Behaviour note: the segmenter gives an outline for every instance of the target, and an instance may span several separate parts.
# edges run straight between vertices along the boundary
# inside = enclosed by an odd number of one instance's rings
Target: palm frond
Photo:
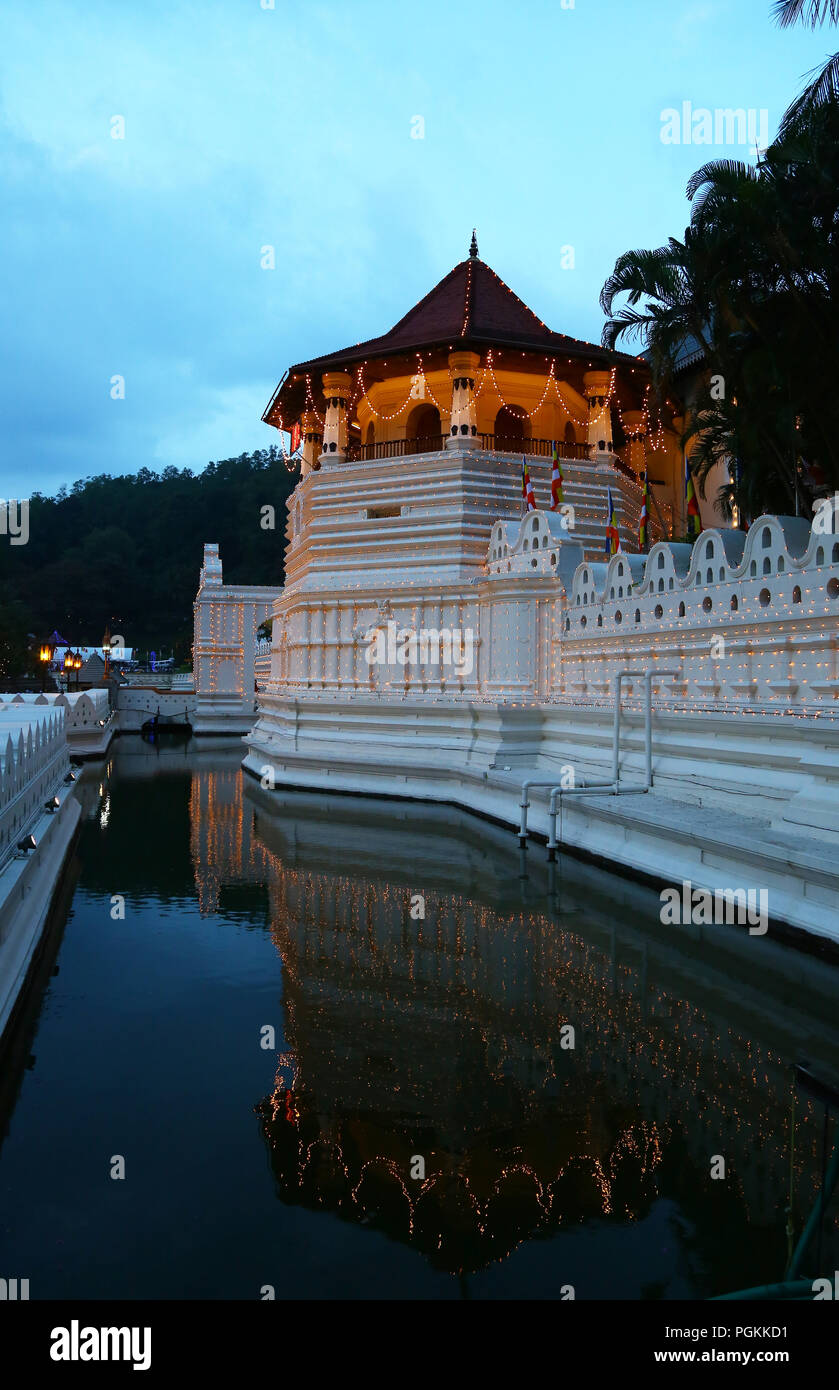
[[[692,201],[701,187],[706,184],[729,187],[734,191],[739,191],[740,182],[759,182],[759,174],[754,166],[744,162],[728,159],[721,159],[710,162],[703,166],[692,175],[687,184],[687,198]]]
[[[839,102],[839,54],[834,54],[822,69],[815,69],[806,76],[814,78],[791,104],[783,116],[779,132],[781,138],[791,134],[814,113],[834,103]]]
[[[774,17],[779,25],[784,28],[800,23],[815,28],[827,21],[834,23],[839,22],[839,0],[776,0]]]

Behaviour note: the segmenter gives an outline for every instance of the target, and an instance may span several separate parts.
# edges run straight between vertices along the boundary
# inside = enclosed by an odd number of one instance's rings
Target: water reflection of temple
[[[514,838],[445,808],[266,793],[230,772],[195,771],[192,794],[193,857],[202,909],[212,911],[236,882],[266,885],[271,931],[283,963],[285,1039],[273,1094],[258,1106],[281,1199],[384,1229],[452,1272],[480,1268],[526,1241],[595,1218],[624,1223],[643,1219],[660,1196],[676,1203],[685,1220],[685,1260],[700,1288],[719,1244],[730,1245],[728,1287],[782,1270],[789,1173],[789,1064],[804,1055],[839,1071],[839,1039],[830,1001],[836,977],[807,958],[746,935],[660,926],[657,894],[578,863],[564,864],[556,881],[533,855],[528,878],[519,878]],[[811,1202],[819,1169],[819,1117],[804,1103],[799,1110],[794,1170],[798,1212]],[[411,920],[409,903],[416,892],[425,895],[425,920]],[[728,1181],[710,1179],[714,1154],[726,1158]],[[562,1025],[574,1026],[574,1048],[563,1047]],[[425,1178],[410,1176],[416,1155],[424,1159]]]

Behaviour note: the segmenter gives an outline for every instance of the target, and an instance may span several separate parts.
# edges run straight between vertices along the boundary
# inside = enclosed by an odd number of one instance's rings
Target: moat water
[[[514,835],[444,807],[264,791],[240,771],[241,746],[152,746],[129,736],[79,779],[84,824],[52,917],[46,953],[0,1069],[0,1276],[30,1279],[30,1298],[214,1299],[398,1297],[636,1299],[705,1297],[783,1277],[789,1206],[796,1237],[819,1189],[824,1128],[820,1105],[799,1095],[791,1127],[792,1065],[803,1060],[832,1080],[839,1076],[839,971],[802,952],[733,927],[662,926],[658,893],[567,857],[550,871],[538,846],[522,858]],[[829,1214],[805,1274],[833,1273],[839,1257],[836,1214]]]

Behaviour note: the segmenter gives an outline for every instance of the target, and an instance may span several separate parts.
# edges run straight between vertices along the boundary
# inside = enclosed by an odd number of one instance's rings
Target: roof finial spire
[[[473,230],[469,252],[470,258],[478,258],[478,247],[476,237],[476,230],[474,227]]]

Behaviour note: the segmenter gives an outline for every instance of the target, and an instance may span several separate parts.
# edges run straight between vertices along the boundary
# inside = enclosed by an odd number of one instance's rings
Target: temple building
[[[676,434],[680,423],[675,404],[664,419],[650,401],[650,374],[645,359],[607,350],[565,334],[552,332],[479,257],[474,234],[469,254],[385,335],[293,366],[281,381],[262,419],[302,440],[302,477],[325,464],[404,457],[457,448],[518,460],[525,453],[531,460],[537,494],[547,486],[554,443],[563,461],[599,465],[603,477],[618,473],[637,486],[646,469],[654,489],[659,523],[680,507],[683,462]],[[627,527],[623,541],[632,549],[634,538]],[[573,469],[572,482],[584,482],[589,470],[578,477]],[[628,506],[626,521],[635,520],[634,508]]]
[[[772,922],[839,941],[839,814],[839,508],[826,499],[813,518],[763,516],[746,532],[709,523],[693,543],[684,543],[679,417],[653,419],[646,363],[551,333],[476,255],[472,253],[386,336],[292,368],[277,390],[264,417],[301,437],[301,476],[288,501],[284,587],[276,592],[223,585],[218,547],[208,543],[195,610],[195,730],[245,732],[245,768],[267,788],[293,787],[450,802],[540,836],[665,883],[689,881],[706,892],[770,893]],[[644,551],[638,543],[644,467],[653,482]],[[523,497],[523,454],[531,482]]]

